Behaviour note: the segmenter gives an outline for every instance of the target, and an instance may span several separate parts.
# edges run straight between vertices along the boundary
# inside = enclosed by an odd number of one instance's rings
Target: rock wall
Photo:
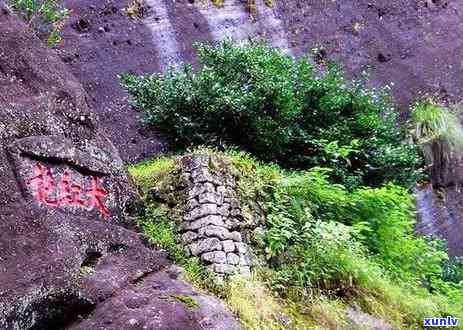
[[[420,234],[425,235],[429,235],[446,239],[450,255],[459,256],[463,256],[463,241],[462,237],[463,229],[463,214],[462,191],[462,184],[455,184],[445,188],[434,188],[432,184],[427,184],[419,187],[416,192],[417,196],[418,222],[416,226],[416,231]]]
[[[370,85],[375,87],[393,83],[392,93],[405,115],[409,103],[420,93],[434,93],[444,100],[459,100],[463,94],[463,67],[460,58],[463,47],[460,36],[462,31],[463,2],[456,0],[376,0],[347,1],[343,0],[274,0],[274,8],[267,7],[262,0],[256,0],[257,12],[251,16],[245,0],[225,0],[223,8],[216,8],[210,0],[146,0],[147,7],[142,18],[130,19],[123,10],[131,5],[132,0],[109,1],[79,0],[64,0],[71,13],[64,32],[64,42],[58,48],[59,54],[82,83],[90,96],[90,101],[114,144],[123,152],[122,159],[133,162],[157,153],[162,149],[162,143],[155,133],[140,123],[141,114],[127,105],[127,95],[118,83],[117,75],[126,72],[144,74],[164,70],[166,66],[184,61],[195,62],[194,42],[227,39],[245,40],[256,38],[264,39],[296,56],[302,56],[315,47],[323,50],[319,53],[325,59],[338,60],[351,76],[358,77],[365,70],[370,72]],[[79,28],[81,20],[85,28]]]
[[[178,279],[179,272],[172,268],[163,253],[147,248],[143,243],[139,234],[131,230],[135,223],[137,194],[128,176],[118,152],[106,136],[88,105],[88,95],[80,83],[68,70],[68,66],[34,36],[28,27],[9,11],[0,1],[0,289],[0,329],[191,329],[242,329],[237,320],[217,299],[198,293],[188,284]],[[175,297],[184,294],[197,302],[197,307],[191,308]]]
[[[199,257],[213,271],[220,277],[235,273],[250,275],[251,257],[251,252],[242,232],[252,226],[246,226],[242,212],[235,179],[230,170],[230,165],[218,156],[194,154],[181,157],[180,162],[183,178],[187,182],[185,211],[180,229],[182,239],[188,254]]]

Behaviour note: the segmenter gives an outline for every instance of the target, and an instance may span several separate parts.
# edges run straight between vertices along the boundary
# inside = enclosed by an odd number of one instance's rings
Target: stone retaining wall
[[[236,181],[230,170],[230,165],[224,160],[214,155],[188,155],[179,159],[183,178],[186,183],[186,201],[185,210],[180,228],[181,235],[187,254],[199,257],[213,271],[221,278],[228,274],[238,273],[249,276],[252,264],[252,255],[246,240],[246,236],[243,232],[245,224],[237,191]]]

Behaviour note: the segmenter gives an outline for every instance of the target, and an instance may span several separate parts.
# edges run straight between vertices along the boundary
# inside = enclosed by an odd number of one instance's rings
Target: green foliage
[[[175,168],[175,162],[173,158],[165,157],[161,157],[145,161],[135,165],[129,166],[128,170],[131,176],[133,177],[141,191],[146,193],[151,187],[155,187],[159,185],[161,180],[170,172]]]
[[[269,203],[270,212],[268,216],[269,229],[267,239],[270,256],[299,255],[293,251],[298,248],[304,260],[308,260],[308,256],[304,255],[305,251],[318,254],[321,248],[333,250],[333,271],[339,271],[341,276],[349,276],[349,271],[341,266],[336,266],[335,260],[342,264],[341,254],[350,260],[355,260],[354,256],[371,256],[372,261],[387,271],[390,277],[415,285],[426,283],[430,285],[433,279],[442,275],[443,271],[442,267],[448,258],[445,250],[440,241],[415,237],[413,232],[414,220],[414,201],[408,190],[392,184],[379,188],[363,188],[350,192],[340,185],[330,184],[324,170],[316,169],[305,173],[286,176],[276,188],[273,199]],[[325,259],[331,256],[325,251],[319,267],[329,267],[329,262]],[[314,273],[331,276],[331,270],[323,271],[319,269]],[[316,260],[312,260],[309,264],[316,270]],[[336,249],[340,247],[347,249],[341,252]],[[314,278],[306,281],[313,285]],[[330,236],[337,244],[330,242]]]
[[[174,226],[174,222],[169,220],[168,215],[168,211],[165,206],[159,205],[151,204],[147,206],[144,216],[139,219],[139,225],[142,231],[151,243],[155,244],[157,248],[165,250],[169,258],[184,268],[185,272],[185,276],[188,281],[200,288],[205,289],[219,296],[223,296],[223,288],[215,281],[214,276],[197,258],[188,258],[179,242]]]
[[[197,308],[199,305],[197,301],[191,297],[189,296],[177,295],[173,295],[172,297],[185,304],[187,307],[192,308]]]
[[[447,144],[442,149],[442,151],[447,153],[453,150],[460,151],[463,149],[463,129],[457,115],[446,108],[433,103],[430,101],[417,103],[414,107],[412,114],[412,121],[414,125],[414,134],[418,141],[422,145],[427,145],[438,141],[443,144]]]
[[[414,183],[419,175],[417,169],[421,163],[415,147],[403,143],[404,133],[397,129],[395,114],[383,91],[366,90],[360,82],[348,82],[341,71],[331,63],[324,74],[317,73],[307,57],[297,60],[264,44],[235,45],[226,41],[216,46],[198,45],[198,56],[201,67],[195,74],[189,64],[177,69],[172,68],[164,74],[138,77],[131,75],[122,75],[122,82],[132,96],[135,105],[144,110],[147,122],[162,130],[176,147],[187,147],[192,145],[237,146],[245,149],[265,161],[275,161],[289,168],[306,168],[321,166],[333,168],[332,176],[340,182],[352,187],[362,184],[376,185],[393,180],[408,184]]]
[[[446,172],[446,168],[453,153],[461,153],[463,150],[463,128],[456,113],[454,113],[449,109],[434,103],[430,100],[423,102],[416,103],[413,109],[412,116],[413,130],[414,136],[420,146],[426,160],[427,165],[431,166],[431,177],[436,178]]]
[[[246,186],[246,197],[259,196],[267,201],[266,233],[264,238],[266,253],[271,269],[268,273],[268,283],[283,296],[300,302],[322,295],[360,305],[365,311],[389,321],[398,328],[416,326],[427,315],[462,315],[463,298],[462,265],[460,259],[449,259],[442,242],[414,236],[413,228],[415,216],[414,199],[408,190],[393,184],[378,188],[362,188],[350,191],[341,185],[330,183],[328,179],[329,169],[317,168],[304,172],[286,172],[275,166],[261,165],[246,154],[233,152],[230,157],[241,174],[239,184]]]
[[[60,1],[56,0],[9,0],[10,5],[20,14],[21,14],[30,26],[38,33],[39,37],[46,39],[48,45],[52,47],[58,44],[61,40],[61,35],[60,33],[63,27],[65,19],[69,16],[69,11],[61,5]]]
[[[221,288],[212,290],[222,296],[244,323],[251,328],[283,328],[278,320],[281,314],[289,315],[296,328],[309,328],[315,325],[331,328],[348,328],[344,309],[353,305],[390,323],[396,329],[406,329],[421,325],[424,317],[434,315],[463,317],[463,264],[460,258],[449,258],[441,241],[415,237],[413,231],[415,213],[413,197],[407,189],[391,183],[379,188],[361,188],[350,190],[339,184],[328,181],[330,169],[318,168],[302,172],[281,170],[278,166],[261,163],[248,154],[236,150],[223,152],[200,147],[193,152],[204,154],[214,153],[226,158],[233,165],[243,209],[255,210],[258,204],[266,214],[265,233],[255,251],[262,251],[268,262],[268,268],[258,270],[262,278],[245,281],[235,280]],[[168,251],[169,255],[186,269],[187,277],[202,288],[213,280],[198,260],[184,258],[182,250],[176,242],[173,224],[168,222],[162,206],[150,207],[147,214],[148,223],[142,229],[152,240]],[[151,177],[170,177],[168,167],[157,165],[170,163],[164,159],[158,164],[149,162],[157,171],[144,171]],[[143,185],[146,176],[138,175]],[[154,180],[159,184],[162,180]]]

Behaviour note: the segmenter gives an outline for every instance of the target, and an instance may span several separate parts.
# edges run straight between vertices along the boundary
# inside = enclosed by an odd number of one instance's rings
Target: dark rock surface
[[[461,215],[463,214],[462,191],[463,188],[461,184],[455,185],[445,188],[434,188],[432,184],[428,184],[417,188],[418,222],[416,228],[417,232],[423,235],[431,235],[447,239],[447,243],[449,248],[449,254],[457,256],[463,256],[463,242],[462,238],[463,228],[463,219]]]
[[[168,64],[183,61],[195,61],[193,43],[199,40],[216,40],[229,37],[240,40],[251,38],[263,38],[297,56],[302,56],[315,47],[319,48],[317,60],[335,59],[343,65],[351,76],[359,77],[364,70],[371,72],[371,86],[383,86],[392,82],[393,95],[405,115],[409,103],[420,93],[434,93],[444,100],[459,100],[463,94],[463,67],[460,59],[463,49],[460,36],[463,32],[463,2],[454,0],[395,0],[325,1],[274,0],[275,8],[268,8],[261,0],[257,0],[257,11],[251,18],[245,0],[226,0],[223,8],[217,8],[209,1],[173,0],[145,0],[146,7],[141,18],[131,19],[123,12],[133,1],[64,0],[66,6],[72,10],[65,30],[63,43],[59,48],[60,55],[84,86],[92,104],[110,138],[122,154],[123,159],[132,162],[157,153],[162,149],[162,143],[154,133],[139,123],[140,114],[127,105],[126,94],[119,85],[116,75],[124,72],[149,73],[164,70]]]
[[[164,146],[161,140],[151,128],[144,126],[141,122],[142,114],[134,110],[128,103],[127,94],[119,84],[118,75],[130,72],[139,74],[154,72],[159,69],[159,51],[152,43],[151,31],[137,19],[131,19],[123,12],[132,1],[127,0],[117,1],[100,1],[90,0],[76,1],[63,1],[71,11],[71,16],[68,20],[66,28],[63,34],[64,41],[62,46],[58,49],[59,55],[82,84],[89,96],[89,103],[99,118],[102,128],[120,152],[123,161],[135,162],[161,152]]]
[[[194,292],[191,287],[176,279],[162,253],[146,248],[137,232],[130,230],[135,216],[137,198],[118,152],[100,129],[94,114],[88,107],[86,92],[61,60],[41,43],[19,19],[13,16],[0,2],[0,139],[0,329],[52,329],[75,328],[100,329],[208,329],[241,328],[233,316],[215,299]],[[170,295],[194,296],[198,303],[198,308],[192,308],[173,299],[163,300],[163,289]],[[155,324],[148,309],[162,315]]]

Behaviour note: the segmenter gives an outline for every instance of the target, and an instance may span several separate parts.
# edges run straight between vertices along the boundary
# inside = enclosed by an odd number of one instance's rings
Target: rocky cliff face
[[[117,74],[131,72],[142,74],[162,71],[170,64],[195,61],[193,44],[198,41],[209,41],[230,38],[237,40],[264,39],[296,56],[302,56],[317,47],[319,60],[332,59],[339,61],[351,76],[357,77],[365,70],[370,72],[372,87],[393,83],[392,89],[395,99],[405,112],[409,103],[420,93],[434,93],[444,100],[458,99],[463,92],[463,69],[460,59],[463,45],[459,37],[463,31],[461,21],[463,14],[463,3],[453,0],[431,0],[325,1],[274,0],[274,8],[267,7],[262,0],[256,0],[256,12],[250,15],[246,0],[226,0],[223,8],[216,8],[210,1],[190,0],[146,0],[140,18],[131,18],[124,13],[134,3],[130,0],[115,1],[65,0],[65,5],[73,11],[64,32],[64,42],[59,49],[61,56],[84,86],[90,96],[90,100],[113,142],[121,150],[123,159],[133,161],[158,152],[163,146],[155,134],[139,123],[140,114],[127,106],[125,93],[118,84]]]
[[[0,3],[0,152],[0,329],[98,329],[128,329],[132,328],[167,329],[241,328],[236,320],[216,299],[197,293],[187,284],[177,279],[179,272],[168,264],[162,253],[145,247],[137,233],[131,230],[137,196],[130,182],[118,152],[100,128],[95,116],[89,107],[87,93],[61,60],[41,43],[25,25]],[[176,296],[189,296],[199,304],[195,309],[185,305]]]
[[[186,61],[195,63],[193,43],[197,41],[209,41],[231,38],[237,40],[264,39],[296,56],[302,56],[317,47],[316,61],[334,59],[342,64],[350,76],[359,77],[364,70],[370,73],[370,86],[377,87],[391,84],[392,95],[406,117],[408,104],[417,96],[426,93],[434,94],[444,102],[460,100],[463,90],[463,66],[460,59],[463,49],[460,36],[463,32],[463,3],[455,0],[432,0],[323,1],[275,0],[273,8],[267,7],[262,0],[256,0],[256,10],[251,14],[245,0],[226,0],[223,8],[217,8],[208,1],[190,0],[146,0],[138,18],[130,18],[125,11],[135,2],[129,0],[96,2],[92,0],[65,0],[65,5],[73,11],[64,32],[64,42],[58,49],[60,55],[84,86],[90,97],[89,101],[112,141],[121,152],[123,160],[133,162],[157,153],[163,149],[163,143],[153,130],[141,124],[142,115],[127,105],[127,95],[118,84],[117,74],[128,72],[142,74],[163,71],[168,65]],[[458,185],[463,181],[458,172],[451,177],[452,185]],[[457,212],[455,216],[461,224],[463,215]],[[443,231],[424,232],[446,236]]]

